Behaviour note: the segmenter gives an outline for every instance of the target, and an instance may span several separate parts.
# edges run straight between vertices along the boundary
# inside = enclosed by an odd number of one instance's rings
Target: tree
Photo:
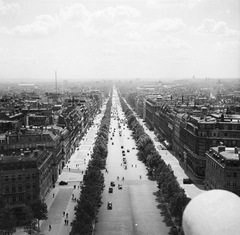
[[[33,216],[36,220],[37,218],[38,226],[38,232],[39,230],[39,224],[40,220],[46,220],[48,218],[47,215],[48,214],[47,207],[46,203],[43,202],[39,199],[38,199],[31,204],[31,208],[33,213]]]
[[[0,211],[0,230],[1,234],[5,234],[8,235],[13,234],[16,230],[16,222],[17,222],[13,209],[8,205],[7,205],[2,209]]]
[[[30,207],[26,206],[24,211],[25,213],[25,219],[24,232],[25,232],[30,235],[31,235],[38,231],[37,223],[37,219],[35,217],[34,219],[33,213]]]

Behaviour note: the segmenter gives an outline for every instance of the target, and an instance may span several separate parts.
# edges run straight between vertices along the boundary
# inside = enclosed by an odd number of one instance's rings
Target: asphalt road
[[[148,180],[147,175],[147,171],[143,163],[138,160],[136,154],[137,152],[135,142],[131,136],[131,131],[121,122],[117,119],[124,120],[124,116],[120,106],[116,92],[114,89],[111,123],[111,127],[109,137],[107,165],[108,173],[105,172],[105,188],[102,199],[103,203],[98,214],[98,221],[95,227],[95,234],[98,235],[102,234],[115,235],[140,234],[144,235],[148,234],[155,235],[153,234],[163,235],[168,234],[169,229],[165,224],[156,203],[153,193],[157,191],[157,186],[156,182]],[[108,192],[111,181],[114,181],[116,186],[113,189],[113,193]],[[123,164],[123,157],[122,150],[124,150],[127,164]],[[112,210],[107,209],[107,202],[112,202]],[[122,190],[118,190],[118,184],[122,184]],[[120,180],[116,180],[118,176]],[[125,180],[121,180],[123,176]],[[119,129],[119,122],[121,127]]]

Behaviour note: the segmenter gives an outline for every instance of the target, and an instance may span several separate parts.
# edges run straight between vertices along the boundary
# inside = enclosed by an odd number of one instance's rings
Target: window
[[[18,175],[18,180],[22,180],[22,175]]]
[[[20,202],[24,201],[23,195],[19,195],[19,200]]]
[[[33,173],[32,175],[32,179],[35,179],[36,178],[36,174]]]
[[[233,177],[237,177],[237,172],[234,172],[233,175]]]
[[[15,181],[15,175],[12,175],[12,181]]]
[[[230,187],[230,181],[227,181],[227,187]]]
[[[16,192],[16,188],[13,184],[12,188],[12,192]]]
[[[9,187],[10,186],[6,185],[5,190],[6,193],[9,193]]]
[[[227,172],[227,177],[231,177],[231,172]]]
[[[30,179],[30,174],[27,174],[26,179]]]
[[[26,188],[28,191],[30,188],[30,183],[27,183]]]
[[[7,176],[5,176],[5,181],[8,181],[9,179],[9,177]]]
[[[233,183],[233,187],[237,187],[237,184],[235,180]]]
[[[21,192],[22,192],[23,188],[22,189],[22,185],[19,185],[18,187],[18,191]]]

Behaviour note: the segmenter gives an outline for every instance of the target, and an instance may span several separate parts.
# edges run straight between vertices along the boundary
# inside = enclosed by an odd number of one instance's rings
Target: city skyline
[[[175,79],[196,77],[197,78],[240,78],[239,64],[240,60],[239,48],[240,30],[239,4],[238,0],[225,0],[220,2],[216,0],[150,0],[144,1],[138,0],[133,2],[121,0],[111,1],[78,1],[74,0],[44,1],[17,0],[5,1],[0,0],[0,81],[34,82],[39,79],[43,82],[54,78],[54,72],[58,70],[58,79],[81,80],[91,79],[95,80],[102,79],[118,79],[150,78],[154,79],[171,78]]]

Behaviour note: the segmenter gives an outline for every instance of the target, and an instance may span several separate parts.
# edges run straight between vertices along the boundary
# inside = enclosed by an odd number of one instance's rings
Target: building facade
[[[206,189],[222,189],[230,191],[240,196],[240,156],[239,149],[235,147],[236,148],[227,148],[224,146],[217,146],[219,147],[214,147],[209,150],[206,154],[206,164],[205,185]]]

